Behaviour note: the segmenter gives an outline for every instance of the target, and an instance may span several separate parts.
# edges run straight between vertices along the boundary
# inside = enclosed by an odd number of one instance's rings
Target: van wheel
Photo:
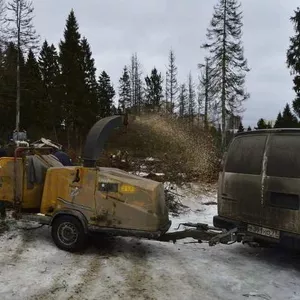
[[[65,251],[74,252],[82,250],[87,246],[87,236],[84,231],[83,225],[81,223],[76,217],[70,216],[61,216],[54,220],[52,227],[52,238],[57,247]]]

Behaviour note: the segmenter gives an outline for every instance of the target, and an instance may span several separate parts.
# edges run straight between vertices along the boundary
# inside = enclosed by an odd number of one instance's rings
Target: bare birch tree
[[[6,7],[5,2],[4,0],[0,0],[0,51],[2,47],[3,47],[5,39],[4,32],[5,34],[5,19]]]
[[[30,49],[37,49],[39,38],[33,26],[34,10],[33,6],[32,1],[24,0],[11,0],[7,5],[7,16],[5,17],[5,21],[8,26],[6,32],[7,39],[14,43],[17,49],[17,68],[16,72],[17,82],[17,88],[16,111],[16,126],[15,130],[19,133],[20,125],[20,101],[21,97],[20,74],[20,55],[22,50],[25,54]]]

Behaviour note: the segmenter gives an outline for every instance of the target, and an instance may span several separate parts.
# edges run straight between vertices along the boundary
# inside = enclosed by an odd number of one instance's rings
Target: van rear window
[[[268,176],[281,177],[296,178],[300,178],[300,135],[278,135],[272,137],[270,146],[270,150],[268,159],[267,174]]]
[[[258,135],[254,135],[250,136],[246,136],[238,137],[234,140],[229,149],[226,162],[225,169],[226,172],[247,174],[260,175],[261,173],[263,156],[265,147],[266,140],[266,136]]]

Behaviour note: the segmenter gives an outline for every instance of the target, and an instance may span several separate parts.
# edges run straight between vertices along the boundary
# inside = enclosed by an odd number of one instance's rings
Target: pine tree
[[[255,127],[256,130],[261,129],[267,129],[268,127],[268,126],[263,118],[261,118],[257,123],[257,127]]]
[[[180,117],[184,117],[186,115],[187,111],[188,104],[187,103],[187,91],[186,84],[181,84],[180,88],[179,101],[179,115]]]
[[[147,76],[145,79],[146,87],[145,93],[146,103],[147,108],[158,110],[160,109],[161,104],[161,100],[163,97],[163,88],[162,86],[163,82],[161,73],[158,73],[157,69],[155,67],[151,72],[151,77]]]
[[[247,132],[248,131],[252,131],[251,126],[248,126]]]
[[[286,105],[283,111],[282,118],[282,124],[281,124],[283,128],[294,128],[298,127],[298,121],[294,114],[291,112],[289,104],[286,104]]]
[[[240,132],[244,132],[245,130],[241,120],[238,130],[239,134]]]
[[[119,81],[119,105],[123,113],[129,108],[131,107],[131,88],[129,72],[128,71],[127,66],[125,66],[123,70],[123,72],[122,76]]]
[[[246,60],[244,57],[242,44],[241,40],[242,36],[242,12],[240,12],[240,5],[237,0],[219,0],[219,4],[214,7],[214,13],[207,34],[208,43],[201,46],[209,50],[213,75],[214,79],[218,87],[218,98],[221,99],[219,106],[221,108],[222,126],[222,146],[225,147],[226,143],[226,109],[235,114],[242,110],[242,103],[250,96],[245,91],[245,72],[249,71]]]
[[[131,60],[130,72],[131,90],[131,105],[133,109],[136,113],[140,113],[142,107],[144,103],[143,98],[143,83],[142,78],[141,65],[139,61],[136,53],[132,55]]]
[[[199,82],[197,86],[197,96],[196,94],[197,100],[197,108],[198,120],[199,124],[201,119],[202,121],[203,111],[203,107],[205,111],[205,98],[203,98],[203,94],[201,82],[201,78],[202,77],[198,76]]]
[[[169,53],[169,63],[166,75],[166,93],[167,97],[166,98],[166,106],[170,109],[170,113],[173,113],[175,105],[175,101],[177,98],[178,91],[177,72],[177,67],[175,63],[175,55],[173,50],[171,49]],[[170,103],[169,107],[167,104],[169,102],[171,102]]]
[[[300,117],[300,8],[298,7],[294,12],[294,16],[290,18],[294,26],[295,35],[294,36],[290,38],[290,44],[289,48],[287,52],[287,64],[288,66],[291,70],[291,72],[294,76],[293,82],[294,84],[294,90],[296,94],[296,98],[293,102],[293,108],[298,117]]]
[[[195,86],[193,82],[193,79],[190,71],[188,78],[188,115],[191,121],[193,121],[195,114],[195,96],[196,98],[195,91]]]
[[[37,135],[47,126],[46,121],[48,117],[47,105],[46,101],[48,100],[44,98],[45,92],[43,86],[41,74],[40,70],[39,65],[33,52],[30,49],[27,60],[25,64],[24,73],[24,89],[23,96],[21,104],[22,111],[21,120],[21,125],[24,129],[28,131],[30,129],[32,135],[35,133]]]
[[[59,45],[60,51],[61,79],[62,86],[64,86],[64,91],[63,106],[65,119],[64,122],[66,126],[68,135],[68,146],[70,146],[70,137],[73,136],[74,140],[74,146],[79,142],[79,130],[82,125],[83,127],[82,109],[85,109],[84,97],[86,89],[85,74],[83,67],[83,53],[81,45],[81,36],[79,32],[79,28],[73,9],[68,16],[64,33],[64,38]]]
[[[101,118],[106,117],[112,115],[113,103],[113,99],[115,95],[115,92],[109,76],[104,70],[99,77],[98,86],[98,92],[100,104],[100,116]]]
[[[274,126],[274,128],[282,128],[283,122],[283,120],[281,112],[279,112],[275,123]]]
[[[81,114],[77,117],[81,119],[81,124],[83,124],[81,128],[81,135],[82,137],[86,135],[88,131],[99,118],[100,110],[100,106],[98,96],[98,85],[96,75],[96,71],[95,62],[92,56],[92,52],[89,44],[86,38],[81,39],[82,57],[82,68],[84,72],[85,89]]]
[[[41,75],[42,80],[45,92],[45,108],[47,113],[47,117],[45,121],[45,125],[48,130],[54,130],[54,134],[57,140],[57,132],[60,128],[63,120],[64,119],[62,107],[63,90],[60,85],[60,69],[58,59],[58,55],[56,49],[54,45],[49,45],[47,41],[44,41],[40,54],[39,59],[39,64]]]
[[[200,100],[201,98],[201,103],[204,102],[204,124],[207,129],[208,123],[208,119],[210,110],[213,103],[214,98],[216,89],[213,75],[213,71],[210,65],[210,60],[207,56],[205,59],[205,64],[200,64],[199,63],[198,68],[203,70],[202,71],[200,76],[199,95]]]
[[[17,60],[18,51],[15,45],[11,42],[4,48],[2,62],[1,67],[1,71],[0,78],[1,76],[0,85],[0,111],[1,115],[0,122],[0,132],[7,134],[11,133],[15,127],[15,122],[14,122],[16,111],[15,101],[17,92],[16,76]],[[20,67],[22,74],[24,71],[24,59],[23,54],[24,53],[20,52]],[[23,82],[21,86],[21,88],[24,88]]]
[[[165,100],[164,98],[165,102],[165,112],[167,113],[169,110],[169,105],[168,107],[169,99],[168,84],[169,78],[168,71],[166,71],[165,78]]]

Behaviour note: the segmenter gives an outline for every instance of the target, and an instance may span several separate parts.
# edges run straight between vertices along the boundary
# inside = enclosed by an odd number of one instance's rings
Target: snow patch
[[[45,226],[39,229],[27,231],[16,229],[23,224],[19,223],[9,231],[0,236],[0,300],[36,299],[40,300],[70,299],[74,300],[97,299],[109,300],[114,299],[157,299],[161,300],[178,299],[204,300],[219,299],[229,300],[254,299],[300,299],[299,272],[300,260],[298,256],[272,249],[252,248],[239,244],[210,247],[206,244],[199,244],[189,240],[180,240],[176,244],[130,238],[116,238],[105,240],[97,240],[94,246],[89,247],[84,253],[74,254],[59,250],[52,242],[49,228]],[[185,214],[171,218],[173,222],[171,230],[175,230],[180,222],[198,222],[212,224],[212,218],[217,212],[217,205],[202,205],[208,202],[216,202],[216,192],[208,187],[194,185],[192,191],[186,188],[178,189],[178,193],[183,194],[182,202],[191,208]]]

